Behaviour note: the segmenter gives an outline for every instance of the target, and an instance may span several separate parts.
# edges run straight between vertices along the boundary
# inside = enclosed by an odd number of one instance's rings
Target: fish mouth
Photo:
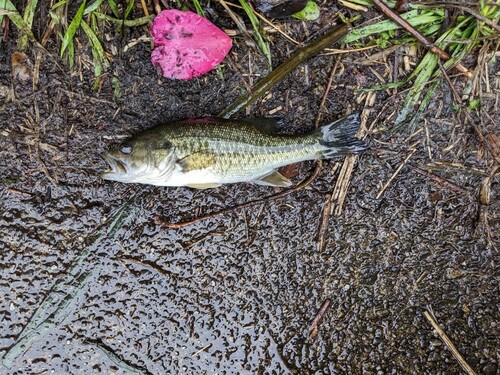
[[[103,159],[109,164],[109,168],[102,173],[101,176],[103,179],[110,180],[120,180],[128,173],[126,165],[121,161],[115,157],[108,153],[103,154]]]

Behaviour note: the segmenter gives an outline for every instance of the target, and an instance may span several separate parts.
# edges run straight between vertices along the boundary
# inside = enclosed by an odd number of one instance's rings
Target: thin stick
[[[121,256],[116,259],[122,260],[126,262],[128,262],[140,265],[147,269],[151,272],[156,272],[166,277],[171,277],[172,275],[171,273],[165,270],[158,265],[152,261],[146,260],[142,260],[138,259],[128,256]]]
[[[59,186],[57,178],[52,177],[46,165],[39,155],[38,156],[38,151],[37,154],[37,159],[41,166],[44,173],[49,180],[54,186]]]
[[[318,326],[326,312],[329,307],[331,303],[331,299],[326,299],[320,308],[316,316],[311,323],[311,329],[310,338],[312,338],[316,336],[318,331]]]
[[[143,11],[145,15],[145,16],[149,16],[149,12],[146,5],[145,0],[141,0],[141,3]]]
[[[191,355],[194,357],[201,353],[202,352],[212,347],[212,345],[214,344],[210,343],[209,344],[200,349]]]
[[[476,375],[476,373],[466,361],[458,351],[452,342],[443,330],[441,329],[433,315],[431,315],[428,311],[424,311],[425,318],[429,321],[440,338],[447,347],[451,352],[460,365],[467,374],[472,375]]]
[[[328,225],[331,214],[331,194],[326,194],[325,198],[325,202],[323,210],[323,213],[319,227],[318,233],[318,237],[317,246],[318,251],[323,251],[325,247],[326,243],[326,236],[328,232]]]
[[[458,93],[444,67],[441,61],[438,61],[438,64],[441,71],[442,72],[449,87],[452,92],[453,95],[456,102],[460,104],[464,104],[463,103]]]
[[[467,190],[441,177],[434,174],[428,172],[417,167],[409,166],[412,170],[424,176],[429,178],[438,183],[444,187],[454,192],[467,193]]]
[[[227,12],[230,17],[236,25],[240,32],[250,38],[252,38],[251,37],[245,26],[238,17],[228,6],[224,0],[219,0],[219,2],[224,8]]]
[[[380,199],[380,198],[388,187],[396,177],[404,166],[406,165],[408,161],[414,153],[415,153],[416,149],[413,149],[404,160],[398,167],[391,177],[389,179],[384,185],[377,195],[375,199]]]
[[[17,189],[11,188],[6,189],[7,192],[13,194],[19,195],[25,197],[31,198],[33,195],[29,193],[24,192]]]
[[[447,61],[451,59],[450,55],[446,52],[440,48],[434,45],[423,35],[391,9],[384,3],[380,0],[373,0],[373,3],[378,7],[381,12],[394,22],[401,26],[401,27],[407,31],[432,52],[438,55],[442,60]],[[456,64],[455,68],[464,75],[468,78],[472,78],[472,74],[467,68],[460,64]]]
[[[246,212],[245,210],[242,211],[245,225],[245,231],[246,241],[247,245],[250,244],[249,229],[249,227]]]
[[[154,6],[154,7],[156,14],[162,13],[161,12],[161,7],[159,3],[159,0],[153,0]]]
[[[133,363],[129,361],[124,359],[122,356],[117,354],[111,347],[107,345],[101,340],[96,340],[84,339],[84,343],[95,346],[101,350],[111,361],[125,371],[125,373],[134,374],[152,374],[145,368],[140,367]]]
[[[321,119],[322,112],[321,112],[324,107],[327,98],[332,86],[333,80],[334,77],[340,62],[340,60],[336,59],[333,67],[330,73],[330,74],[327,86],[319,107],[315,122],[315,127],[317,128]]]
[[[341,49],[329,48],[325,48],[324,53],[321,54],[324,56],[328,56],[332,55],[350,53],[368,50],[369,50],[379,47],[375,45],[374,46],[370,46],[352,49]]]
[[[253,201],[220,210],[220,211],[196,218],[189,221],[176,223],[170,223],[164,222],[158,215],[154,219],[155,223],[164,228],[173,229],[177,229],[189,226],[201,221],[202,221],[217,217],[233,211],[269,202],[269,201],[281,198],[306,187],[317,177],[322,166],[321,160],[317,162],[317,163],[315,168],[309,177],[291,189],[285,190],[267,197]]]
[[[241,80],[247,92],[251,92],[251,87],[245,79],[242,74],[238,66],[234,61],[232,57],[231,57],[229,53],[226,57],[227,60],[232,69],[233,69]]]

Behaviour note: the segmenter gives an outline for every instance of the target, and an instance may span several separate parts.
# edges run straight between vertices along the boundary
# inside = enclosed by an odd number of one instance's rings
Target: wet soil
[[[479,187],[492,166],[472,126],[459,123],[449,104],[450,90],[443,86],[422,121],[428,128],[411,136],[374,131],[370,133],[371,150],[358,159],[341,216],[330,216],[325,248],[318,249],[318,232],[326,197],[337,181],[341,160],[325,162],[317,179],[307,188],[285,198],[230,213],[180,229],[164,229],[155,218],[170,222],[182,221],[272,194],[275,189],[239,183],[206,191],[113,183],[101,180],[98,174],[107,167],[99,155],[128,135],[166,121],[217,114],[242,92],[241,73],[249,82],[266,73],[265,59],[238,36],[231,55],[236,64],[222,67],[223,78],[215,72],[191,81],[171,81],[158,77],[150,62],[150,44],[142,43],[115,57],[99,92],[92,91],[91,58],[83,45],[79,53],[80,73],[71,74],[59,59],[35,49],[26,52],[32,63],[40,59],[39,81],[23,83],[11,76],[10,57],[15,50],[15,30],[11,31],[8,42],[0,44],[0,358],[5,357],[46,297],[55,291],[66,292],[74,285],[76,296],[63,315],[7,366],[0,364],[0,372],[12,374],[166,373],[207,374],[255,373],[452,374],[462,370],[422,314],[431,308],[441,326],[470,365],[480,374],[497,374],[499,354],[498,219],[498,179],[493,179],[490,206],[482,206],[478,200]],[[248,114],[282,116],[288,133],[312,129],[335,59],[341,58],[342,67],[327,98],[323,122],[365,107],[359,89],[379,82],[369,69],[351,63],[362,55],[318,56],[292,73],[271,92],[273,96],[250,107]],[[378,91],[368,123],[381,114],[374,128],[384,123],[404,95]],[[277,64],[295,48],[276,35],[271,50]],[[299,40],[321,29],[324,19],[305,28],[296,22],[288,30]],[[446,162],[464,166],[431,171],[441,181],[415,172],[432,162]],[[313,338],[309,325],[326,299],[332,301]],[[416,151],[378,200],[381,188],[407,156],[410,143]],[[75,268],[78,273],[93,276],[57,289]],[[128,209],[124,220],[108,234],[109,224],[123,206]],[[304,163],[294,182],[308,176],[314,163]],[[112,77],[119,79],[121,96],[113,97]],[[145,29],[134,29],[127,37],[139,37]],[[83,263],[76,265],[83,252],[89,252]],[[383,75],[384,65],[372,67]],[[460,188],[452,190],[442,179]]]

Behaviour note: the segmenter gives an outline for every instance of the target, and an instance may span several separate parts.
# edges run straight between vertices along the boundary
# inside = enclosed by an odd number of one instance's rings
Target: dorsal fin
[[[225,122],[242,123],[246,124],[251,125],[256,128],[267,134],[275,134],[280,133],[283,127],[284,123],[282,118],[278,117],[255,117],[232,119],[226,119],[214,117],[205,117],[201,118],[191,118],[184,120],[178,121],[179,124],[185,123],[205,125],[218,125]]]
[[[242,118],[237,120],[249,124],[266,133],[271,134],[275,134],[279,133],[283,126],[283,120],[278,117],[257,117],[253,118]]]

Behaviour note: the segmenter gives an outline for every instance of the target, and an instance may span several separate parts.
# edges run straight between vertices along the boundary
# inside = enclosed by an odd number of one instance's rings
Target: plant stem
[[[246,93],[238,98],[222,112],[218,115],[219,117],[228,118],[242,110],[255,101],[280,81],[301,63],[316,55],[324,49],[344,37],[351,28],[346,24],[339,27],[335,27],[323,36],[304,47],[301,48],[256,84],[251,92]]]

